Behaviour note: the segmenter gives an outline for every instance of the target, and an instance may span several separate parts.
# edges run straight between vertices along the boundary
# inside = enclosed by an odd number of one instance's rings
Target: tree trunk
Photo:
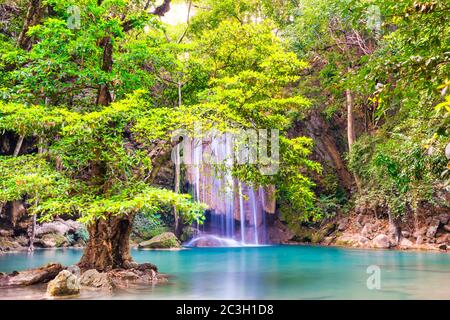
[[[113,61],[113,46],[112,42],[111,37],[104,37],[100,42],[100,44],[103,48],[103,56],[101,68],[104,71],[109,73],[112,71]],[[112,97],[109,89],[107,84],[101,84],[98,91],[97,99],[96,104],[99,105],[109,105],[112,101]]]
[[[24,135],[20,135],[17,143],[15,147],[15,149],[13,153],[13,156],[16,157],[19,155],[20,151],[21,148],[24,140]]]
[[[129,240],[132,228],[133,216],[121,216],[119,217],[109,216],[105,219],[101,219],[97,220],[88,226],[89,236],[88,242],[81,259],[78,265],[82,270],[95,269],[102,272],[118,268],[128,269],[134,265],[132,258],[130,254]]]
[[[31,0],[29,4],[28,10],[25,19],[21,32],[18,38],[18,46],[25,50],[30,50],[31,46],[31,40],[27,33],[30,27],[38,24],[41,18],[43,12],[43,8],[41,4],[41,0]]]
[[[348,143],[349,151],[351,151],[352,146],[356,139],[354,127],[353,106],[353,98],[350,90],[348,88],[346,91],[347,111],[347,131]]]

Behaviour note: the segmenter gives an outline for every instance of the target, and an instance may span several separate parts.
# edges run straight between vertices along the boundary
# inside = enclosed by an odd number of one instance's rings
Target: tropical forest
[[[450,299],[450,19],[450,3],[445,0],[0,0],[0,299],[406,299]]]

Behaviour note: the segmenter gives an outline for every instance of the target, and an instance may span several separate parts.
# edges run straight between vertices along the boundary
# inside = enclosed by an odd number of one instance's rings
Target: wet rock
[[[435,237],[435,236],[440,224],[440,220],[438,219],[432,219],[427,230],[426,235],[427,237],[431,238]]]
[[[390,248],[391,244],[389,238],[384,234],[378,234],[372,241],[372,246],[376,248],[383,248],[385,249]]]
[[[16,271],[0,278],[0,287],[5,286],[26,286],[40,283],[44,283],[49,281],[55,278],[63,269],[62,265],[58,263],[53,263],[39,268],[27,270],[19,272]]]
[[[183,228],[180,238],[181,241],[187,241],[197,236],[199,233],[198,229],[194,227],[190,226],[187,226]]]
[[[113,282],[107,273],[101,273],[94,269],[90,269],[90,270],[85,271],[80,278],[79,282],[81,286],[84,286],[94,288],[99,288],[104,289],[111,290],[115,287]]]
[[[180,241],[178,239],[172,232],[165,232],[163,233],[150,239],[150,240],[139,243],[139,248],[177,248],[181,247]]]
[[[286,243],[290,240],[296,235],[284,225],[281,221],[277,219],[277,220],[274,221],[273,225],[269,226],[267,231],[268,233],[268,238],[270,239],[271,243],[278,244],[282,243]]]
[[[80,293],[80,287],[79,282],[77,277],[68,270],[62,270],[53,280],[48,283],[47,290],[47,294],[51,296],[70,296],[75,295]]]
[[[438,246],[439,250],[443,251],[447,251],[447,245],[443,244]]]

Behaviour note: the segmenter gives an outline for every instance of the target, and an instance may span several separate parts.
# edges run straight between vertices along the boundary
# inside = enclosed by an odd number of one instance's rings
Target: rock
[[[371,240],[363,236],[360,236],[358,239],[358,241],[359,245],[364,246],[368,245],[370,241]]]
[[[402,237],[407,238],[409,238],[411,235],[412,234],[408,231],[402,231],[402,233],[401,231]]]
[[[412,248],[413,246],[413,242],[406,238],[402,238],[399,245],[400,247],[405,249]]]
[[[450,241],[450,234],[444,234],[442,235],[437,238],[436,239],[436,243],[439,244],[446,243]]]
[[[440,244],[438,248],[440,249],[438,250],[446,251],[447,249],[447,245],[443,244],[441,246]]]
[[[286,243],[294,237],[296,235],[291,231],[293,230],[288,229],[279,219],[275,220],[273,224],[269,226],[267,231],[270,241],[275,244]]]
[[[81,272],[80,268],[76,265],[72,265],[68,267],[67,268],[66,270],[70,272],[78,278],[81,276]]]
[[[347,229],[349,221],[349,218],[347,217],[345,218],[343,218],[339,220],[337,228],[338,231],[343,231]]]
[[[90,270],[85,271],[80,278],[79,282],[81,286],[83,286],[95,288],[99,288],[111,290],[114,288],[114,284],[111,279],[108,275],[107,273],[101,273],[94,269],[90,269]]]
[[[443,228],[445,231],[450,232],[450,224],[446,224],[448,225],[444,225]]]
[[[45,234],[41,239],[37,241],[40,244],[45,248],[61,247],[64,246],[68,245],[68,242],[66,237],[62,235],[54,233],[49,233],[51,234]]]
[[[11,240],[8,238],[0,238],[0,249],[2,249],[4,251],[13,251],[19,249],[23,248],[22,247],[17,241]]]
[[[358,224],[361,228],[362,227],[372,219],[369,216],[360,214],[360,216],[359,214],[356,220],[357,226]]]
[[[446,225],[449,221],[450,219],[450,215],[445,213],[443,213],[441,214],[437,217],[442,225]]]
[[[62,270],[53,280],[48,283],[47,290],[47,294],[51,296],[69,296],[79,294],[80,290],[80,286],[78,282],[78,278],[68,270]]]
[[[424,236],[425,235],[427,231],[427,227],[425,226],[415,231],[413,234],[414,237],[417,238],[420,236]]]
[[[60,221],[53,221],[55,222],[44,223],[41,225],[36,226],[35,237],[40,237],[47,234],[53,234],[64,235],[71,229],[67,224],[63,223]]]
[[[388,237],[384,234],[378,234],[372,241],[372,246],[376,248],[383,248],[385,249],[390,248],[391,244]]]
[[[180,243],[177,237],[171,232],[165,232],[163,233],[150,239],[150,240],[139,243],[139,248],[177,248],[181,247]]]
[[[430,238],[436,237],[435,236],[440,224],[440,220],[438,219],[433,219],[429,225],[428,230],[427,228],[426,236]]]
[[[328,246],[333,242],[334,238],[335,237],[329,236],[327,237],[325,237],[322,242],[322,244]]]
[[[14,231],[12,230],[10,230],[0,229],[0,237],[10,237],[14,235]]]
[[[419,245],[423,244],[424,242],[424,237],[421,235],[419,235],[416,240],[416,244]]]
[[[349,234],[344,234],[336,239],[336,245],[345,246],[357,246],[359,243],[360,237],[359,235]]]
[[[366,223],[363,228],[361,232],[361,236],[368,238],[370,238],[373,231],[372,232],[372,227],[371,223]]]
[[[187,241],[193,238],[199,234],[199,230],[196,228],[191,226],[187,226],[182,229],[182,233],[180,237],[180,240],[183,241]]]
[[[14,272],[1,278],[0,279],[0,287],[5,286],[26,286],[41,283],[47,282],[55,278],[63,269],[62,265],[58,263],[53,263],[39,268],[27,270],[19,272]]]

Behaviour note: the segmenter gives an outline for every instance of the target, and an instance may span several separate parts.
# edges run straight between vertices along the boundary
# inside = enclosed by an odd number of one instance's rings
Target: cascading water
[[[266,191],[262,188],[257,189],[238,180],[232,176],[231,171],[233,164],[233,142],[230,135],[224,134],[206,141],[199,139],[193,139],[183,143],[183,160],[186,167],[187,179],[194,199],[207,204],[209,208],[205,224],[199,231],[199,235],[188,242],[185,246],[234,246],[267,244],[266,227]]]

